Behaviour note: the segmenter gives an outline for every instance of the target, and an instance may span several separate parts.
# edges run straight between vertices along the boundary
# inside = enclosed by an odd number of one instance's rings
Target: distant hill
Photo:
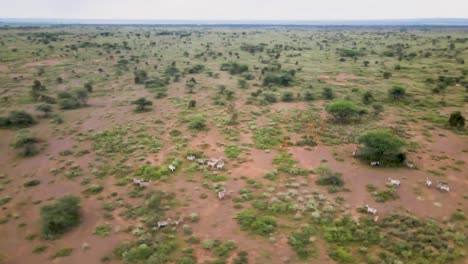
[[[236,26],[243,25],[266,26],[468,26],[468,18],[433,18],[411,19],[393,19],[371,20],[111,20],[89,19],[62,19],[8,18],[0,18],[0,25],[88,25],[177,25],[200,26],[208,25],[211,26],[215,25]]]

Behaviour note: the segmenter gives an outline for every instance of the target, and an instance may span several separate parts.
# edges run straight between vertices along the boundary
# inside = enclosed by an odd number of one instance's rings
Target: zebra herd
[[[221,158],[215,159],[217,158],[207,159],[196,159],[196,157],[192,155],[190,155],[185,158],[190,161],[196,161],[198,164],[203,165],[208,165],[209,167],[214,169],[215,168],[219,170],[221,170],[223,169],[225,164],[223,159]]]

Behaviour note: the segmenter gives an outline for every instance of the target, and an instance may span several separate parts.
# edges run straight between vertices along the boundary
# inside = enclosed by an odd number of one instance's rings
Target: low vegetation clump
[[[153,103],[145,98],[143,97],[131,102],[134,105],[136,105],[135,113],[136,111],[137,113],[149,111],[150,110],[145,107],[150,106],[153,104]]]
[[[240,212],[236,215],[236,219],[242,230],[248,231],[252,233],[264,236],[268,236],[270,234],[275,232],[277,225],[276,221],[272,217],[268,216],[257,215],[254,211],[249,210],[245,210]]]
[[[167,229],[163,232],[158,231],[157,225],[158,221],[166,220],[165,211],[172,205],[173,201],[174,195],[160,191],[154,191],[145,196],[145,201],[143,205],[135,208],[129,208],[124,214],[125,217],[135,219],[139,218],[145,225],[145,227],[135,227],[132,232],[137,238],[129,242],[124,242],[114,249],[114,254],[117,258],[129,263],[178,263],[172,254],[178,249],[178,244],[171,229]]]
[[[294,80],[294,78],[291,72],[286,71],[282,70],[283,71],[268,72],[266,73],[264,78],[263,80],[263,84],[264,86],[275,85],[286,87],[292,85]]]
[[[197,115],[192,117],[189,123],[189,129],[196,131],[199,131],[208,130],[208,127],[206,123],[206,119],[205,116],[201,115]]]
[[[39,141],[37,137],[32,134],[29,131],[23,130],[17,134],[15,138],[14,147],[18,149],[22,149],[20,155],[24,157],[30,157],[36,155],[38,152],[36,145]]]
[[[465,127],[465,116],[464,118],[460,111],[456,111],[452,113],[451,114],[448,121],[449,126],[451,127],[460,129]]]
[[[36,124],[36,122],[32,115],[24,111],[11,111],[7,117],[0,117],[0,128],[22,128],[29,127],[35,124]]]
[[[318,175],[316,182],[318,185],[322,185],[329,186],[329,192],[335,192],[339,191],[342,186],[344,186],[345,183],[340,174],[336,173],[333,172],[328,166],[324,165],[321,165],[315,169],[314,173]]]
[[[300,232],[292,232],[288,239],[288,243],[293,249],[295,251],[299,258],[303,260],[313,256],[317,255],[317,250],[314,244],[311,239],[311,238],[315,233],[313,229],[309,227],[302,227]]]
[[[75,196],[64,196],[56,202],[52,204],[42,206],[40,214],[41,216],[41,229],[42,237],[46,239],[54,239],[65,233],[73,228],[79,224],[81,220],[80,204],[80,199]]]
[[[88,91],[84,88],[79,88],[81,89],[77,89],[70,91],[72,92],[67,91],[63,91],[58,93],[58,103],[61,109],[66,110],[70,110],[77,109],[79,108],[87,105],[88,95]]]
[[[273,164],[277,166],[277,171],[286,173],[290,175],[300,175],[304,176],[309,174],[309,170],[297,167],[296,165],[297,161],[293,159],[289,153],[283,150],[281,150],[278,156],[276,156],[273,160]]]
[[[167,166],[149,165],[142,165],[135,171],[135,175],[137,178],[141,178],[145,180],[155,180],[162,179],[160,178],[170,174],[170,171]]]
[[[376,202],[385,202],[391,200],[395,200],[399,198],[399,196],[396,188],[394,187],[389,187],[385,190],[381,191],[376,191],[372,193]]]
[[[108,236],[111,232],[112,231],[112,227],[109,223],[102,225],[96,227],[94,233],[96,235],[104,237]]]
[[[231,145],[226,148],[224,152],[225,152],[226,157],[231,158],[237,158],[241,152],[243,150],[237,146],[235,146]]]
[[[136,134],[130,134],[130,131],[124,127],[118,126],[113,129],[100,132],[95,134],[90,137],[94,142],[94,149],[99,153],[107,154],[112,153],[124,153],[129,154],[134,152],[140,149],[144,149],[151,153],[157,153],[162,146],[160,141],[157,137],[144,132],[140,132]]]
[[[281,134],[282,134],[280,130],[272,128],[259,128],[254,131],[253,136],[254,143],[256,148],[261,149],[270,149],[274,148],[279,144],[281,143]]]
[[[39,180],[30,180],[26,182],[22,185],[27,188],[29,187],[33,187],[38,185],[42,182]]]
[[[244,64],[240,64],[236,62],[230,62],[228,63],[223,63],[221,66],[221,70],[223,71],[227,71],[232,75],[240,74],[248,71],[248,65]]]

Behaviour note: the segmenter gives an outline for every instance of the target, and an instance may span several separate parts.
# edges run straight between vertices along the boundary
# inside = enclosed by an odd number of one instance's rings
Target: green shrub
[[[291,92],[284,92],[282,95],[281,100],[284,102],[290,102],[294,101],[294,94]]]
[[[254,143],[256,148],[261,149],[271,149],[275,147],[280,143],[281,143],[281,130],[272,128],[259,128],[254,131],[253,137]]]
[[[246,230],[259,235],[266,236],[274,232],[277,226],[276,222],[272,217],[268,216],[262,216],[258,215],[253,211],[249,210],[245,210],[240,212],[236,215],[236,219],[242,230]]]
[[[309,227],[303,227],[300,232],[292,232],[288,239],[288,243],[293,249],[296,253],[300,259],[306,259],[311,256],[316,255],[317,252],[315,247],[311,241],[311,237],[314,233],[314,231]]]
[[[448,122],[451,127],[462,128],[464,128],[465,124],[465,119],[461,113],[460,111],[454,111],[456,112],[452,112],[449,118]]]
[[[25,157],[29,157],[33,156],[38,153],[37,152],[35,143],[39,142],[39,140],[27,130],[23,130],[19,132],[18,132],[15,137],[14,147],[17,148],[22,148],[21,155]]]
[[[248,65],[244,64],[239,64],[236,62],[230,62],[228,63],[223,63],[221,66],[221,70],[224,71],[228,71],[231,75],[240,74],[248,71]]]
[[[42,237],[46,239],[53,239],[63,234],[79,224],[81,219],[80,208],[79,204],[80,200],[77,196],[65,196],[60,198],[56,203],[42,206],[40,211],[41,221]]]
[[[136,106],[135,112],[144,112],[148,110],[146,107],[146,106],[150,106],[154,104],[153,103],[145,98],[143,97],[140,98],[136,100],[131,102],[131,104],[137,105]]]
[[[329,112],[334,118],[336,120],[339,122],[343,122],[343,123],[351,121],[351,120],[359,115],[359,110],[355,104],[353,102],[349,101],[341,100],[339,100],[332,103],[326,107],[327,112]]]
[[[399,164],[403,162],[406,158],[405,154],[400,150],[405,144],[404,140],[387,130],[374,130],[368,132],[364,134],[358,139],[359,143],[363,144],[365,146],[360,149],[359,156],[360,157],[366,160],[376,161],[380,161],[380,163]]]
[[[145,180],[157,180],[164,176],[171,174],[167,166],[159,166],[155,165],[155,166],[145,164],[145,165],[139,167],[135,172],[135,176],[139,178],[143,178]]]
[[[284,87],[292,85],[293,81],[294,81],[293,77],[290,72],[286,71],[280,71],[276,72],[267,72],[263,80],[263,84],[264,86],[273,85],[283,86]]]
[[[26,182],[22,185],[25,187],[31,187],[39,185],[42,182],[38,180],[31,180]]]
[[[275,103],[277,102],[277,98],[275,94],[270,92],[264,92],[266,93],[262,93],[263,100],[268,103]]]
[[[93,194],[97,194],[103,191],[104,187],[102,185],[96,184],[91,185],[90,187],[83,191],[83,193],[89,195]]]
[[[405,98],[406,96],[406,89],[400,86],[393,86],[388,92],[388,94],[391,100],[395,101],[399,101]]]
[[[65,110],[70,110],[77,109],[81,107],[80,101],[78,99],[74,98],[63,98],[65,99],[60,99],[58,102],[60,109]]]
[[[241,152],[241,149],[239,147],[231,145],[226,148],[224,152],[226,156],[226,157],[231,158],[237,158]]]
[[[377,191],[372,193],[372,194],[377,202],[385,202],[391,200],[395,200],[399,198],[399,196],[395,187],[391,186],[393,187],[388,187],[386,190],[382,191]]]
[[[314,170],[314,171],[318,176],[318,180],[317,178],[316,183],[319,185],[328,185],[340,187],[344,185],[344,181],[340,175],[331,171],[331,170],[328,166],[324,165],[321,165]]]
[[[29,127],[35,124],[36,124],[36,122],[32,116],[28,113],[24,111],[13,111],[9,113],[9,116],[5,117],[0,117],[0,128],[8,128],[12,127],[15,128],[20,128]]]
[[[112,227],[109,223],[102,225],[96,227],[94,233],[94,234],[99,236],[104,237],[108,236],[111,232],[112,231]]]
[[[337,247],[329,254],[331,258],[339,263],[356,263],[355,259],[354,259],[349,251],[349,250],[344,247]]]
[[[331,100],[335,98],[335,97],[334,93],[332,89],[328,87],[324,87],[322,93],[322,97],[327,100]]]
[[[5,196],[7,197],[0,198],[0,206],[2,206],[11,201],[13,199],[9,196]]]
[[[190,122],[189,123],[189,129],[198,131],[207,130],[208,130],[205,117],[202,115],[197,115],[192,117]]]
[[[73,248],[62,248],[57,251],[56,252],[52,257],[53,258],[63,257],[70,256],[72,254],[73,250]]]

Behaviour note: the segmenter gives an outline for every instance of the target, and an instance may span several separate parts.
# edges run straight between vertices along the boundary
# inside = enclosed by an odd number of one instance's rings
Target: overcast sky
[[[0,0],[0,18],[64,18],[97,19],[181,19],[188,20],[192,19],[201,20],[324,20],[333,19],[337,20],[360,19],[391,19],[414,18],[468,18],[468,0],[227,0],[75,0]]]

